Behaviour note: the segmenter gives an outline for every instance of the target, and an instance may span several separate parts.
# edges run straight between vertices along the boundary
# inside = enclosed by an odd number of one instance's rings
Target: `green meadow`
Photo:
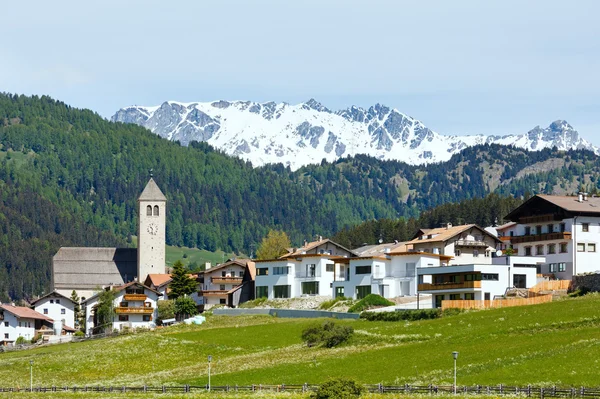
[[[207,356],[212,355],[212,385],[290,384],[318,384],[332,377],[351,378],[363,383],[451,385],[453,376],[452,351],[458,351],[458,385],[522,385],[600,386],[600,295],[594,294],[578,298],[570,298],[540,305],[468,312],[438,319],[410,322],[370,322],[362,320],[336,321],[351,326],[356,330],[350,341],[337,348],[307,348],[300,340],[301,331],[316,320],[286,319],[268,316],[237,317],[209,316],[206,323],[200,326],[178,326],[140,333],[74,343],[62,344],[0,354],[0,386],[29,386],[29,361],[34,359],[34,385],[55,386],[114,385],[204,385],[207,381]]]

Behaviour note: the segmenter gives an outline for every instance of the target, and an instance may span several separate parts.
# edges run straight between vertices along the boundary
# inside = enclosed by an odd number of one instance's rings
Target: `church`
[[[113,285],[118,286],[134,281],[144,282],[149,274],[166,274],[165,254],[166,232],[166,198],[152,177],[151,177],[138,199],[138,248],[61,247],[53,258],[52,267],[52,289],[69,298],[74,289],[82,301],[94,295],[98,288]]]

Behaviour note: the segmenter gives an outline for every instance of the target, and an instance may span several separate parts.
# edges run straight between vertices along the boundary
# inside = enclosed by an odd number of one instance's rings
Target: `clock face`
[[[147,230],[149,234],[154,235],[156,235],[158,232],[158,227],[156,223],[150,223],[148,226]]]

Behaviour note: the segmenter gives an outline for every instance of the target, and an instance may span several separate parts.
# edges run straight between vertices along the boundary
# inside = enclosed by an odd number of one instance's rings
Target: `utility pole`
[[[456,395],[457,391],[457,359],[459,352],[456,351],[452,352],[452,353],[454,360],[454,383],[453,387],[454,395]]]
[[[209,393],[211,389],[211,365],[212,357],[210,354],[208,357],[208,389]]]
[[[32,360],[30,360],[30,392],[33,392],[33,365],[34,361]]]

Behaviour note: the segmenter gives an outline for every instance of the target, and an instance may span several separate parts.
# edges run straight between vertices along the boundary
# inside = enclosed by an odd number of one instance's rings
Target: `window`
[[[585,243],[578,243],[577,246],[577,252],[585,252]]]
[[[556,263],[552,263],[550,264],[549,265],[549,273],[556,273],[557,271],[557,265]]]
[[[461,255],[461,251],[460,249],[456,249],[455,252],[455,256],[459,256]]]
[[[454,276],[450,276],[450,282],[453,283],[461,283],[461,276],[459,275],[452,275]]]
[[[239,277],[242,277],[243,279],[244,275],[244,271],[243,270],[239,272]]]
[[[52,300],[51,298],[50,303],[53,304],[54,302],[53,298]]]
[[[514,274],[513,277],[513,284],[515,288],[526,288],[526,275],[516,274]]]
[[[561,272],[565,272],[566,270],[566,263],[562,262],[560,263],[558,263],[558,271]]]
[[[567,253],[568,249],[568,243],[562,243],[558,244],[560,245],[560,253]]]
[[[256,271],[256,275],[259,276],[264,276],[268,275],[268,268],[257,268]]]
[[[124,301],[122,302],[120,302],[119,307],[128,307],[128,302]]]
[[[587,252],[596,252],[596,244],[594,243],[588,243],[587,248]]]
[[[335,265],[333,264],[327,264],[326,267],[326,272],[334,272],[334,269]]]
[[[315,277],[316,275],[316,264],[308,264],[307,267],[307,277]]]
[[[7,321],[4,322],[5,327],[9,327],[9,322]]]
[[[148,321],[152,321],[152,315],[143,315],[143,321],[147,322]]]
[[[150,302],[145,302],[144,305],[144,307],[148,307],[148,308],[152,307],[152,303]]]
[[[582,223],[582,232],[589,232],[589,223]]]
[[[548,233],[552,233],[554,230],[554,225],[552,224],[548,224],[547,227],[547,231]]]
[[[465,293],[464,295],[464,299],[467,300],[474,300],[475,298],[474,293]]]
[[[301,285],[302,294],[305,295],[318,295],[319,293],[319,283],[317,282],[302,282]]]
[[[528,226],[526,226],[525,229],[525,235],[531,235],[531,228]]]
[[[152,208],[149,204],[146,209],[146,215],[148,216],[152,216]]]
[[[460,294],[450,294],[449,298],[451,299],[449,300],[461,300]]]
[[[370,266],[356,266],[356,273],[357,275],[364,274],[371,274],[372,267]]]
[[[280,286],[275,286],[273,287],[274,291],[274,298],[289,298],[290,296],[290,285],[278,285]]]
[[[434,278],[434,283],[437,284],[442,284],[446,281],[444,281],[444,276],[442,275],[435,275]]]
[[[336,287],[335,297],[344,297],[344,287]]]
[[[285,275],[289,274],[290,267],[284,266],[286,267],[274,267],[273,270],[273,274],[276,275]]]
[[[485,292],[487,293],[484,293],[484,300],[488,300],[489,301],[491,296],[489,292]]]
[[[61,310],[61,314],[66,314],[66,310],[64,308],[62,309]]]
[[[477,250],[473,250],[473,257],[478,257],[479,255],[479,251]]]
[[[536,248],[536,255],[544,255],[544,246],[542,245],[537,245]]]
[[[542,235],[542,227],[541,225],[537,225],[536,228],[536,234],[540,235],[541,233]]]
[[[566,230],[566,224],[564,223],[560,223],[560,232],[565,232]]]
[[[159,216],[159,208],[156,204],[154,207],[153,216]]]
[[[436,295],[435,298],[435,307],[438,308],[442,306],[442,302],[444,299],[444,295]]]
[[[128,321],[129,319],[129,315],[119,315],[118,320],[121,321]]]
[[[226,299],[224,298],[220,298],[219,303],[222,304],[226,304]]]
[[[222,277],[226,277],[226,271],[222,271],[221,276]]]
[[[9,334],[7,333],[5,333],[4,336],[5,339],[9,339]]]
[[[267,298],[268,296],[268,286],[257,286],[256,289],[256,298]]]
[[[548,248],[547,253],[550,254],[555,254],[556,252],[556,244],[548,244]]]
[[[531,256],[531,253],[532,247],[528,246],[529,247],[525,247],[525,256]]]
[[[369,285],[367,286],[356,286],[356,291],[357,299],[361,299],[370,294],[371,294],[371,286]]]
[[[219,288],[222,292],[223,291],[225,290],[225,285],[220,285]]]
[[[48,309],[46,308],[43,309],[43,314],[48,314]]]
[[[60,300],[58,299],[56,299],[56,304],[60,304]]]
[[[487,273],[481,275],[481,279],[487,281],[499,281],[499,274]]]

